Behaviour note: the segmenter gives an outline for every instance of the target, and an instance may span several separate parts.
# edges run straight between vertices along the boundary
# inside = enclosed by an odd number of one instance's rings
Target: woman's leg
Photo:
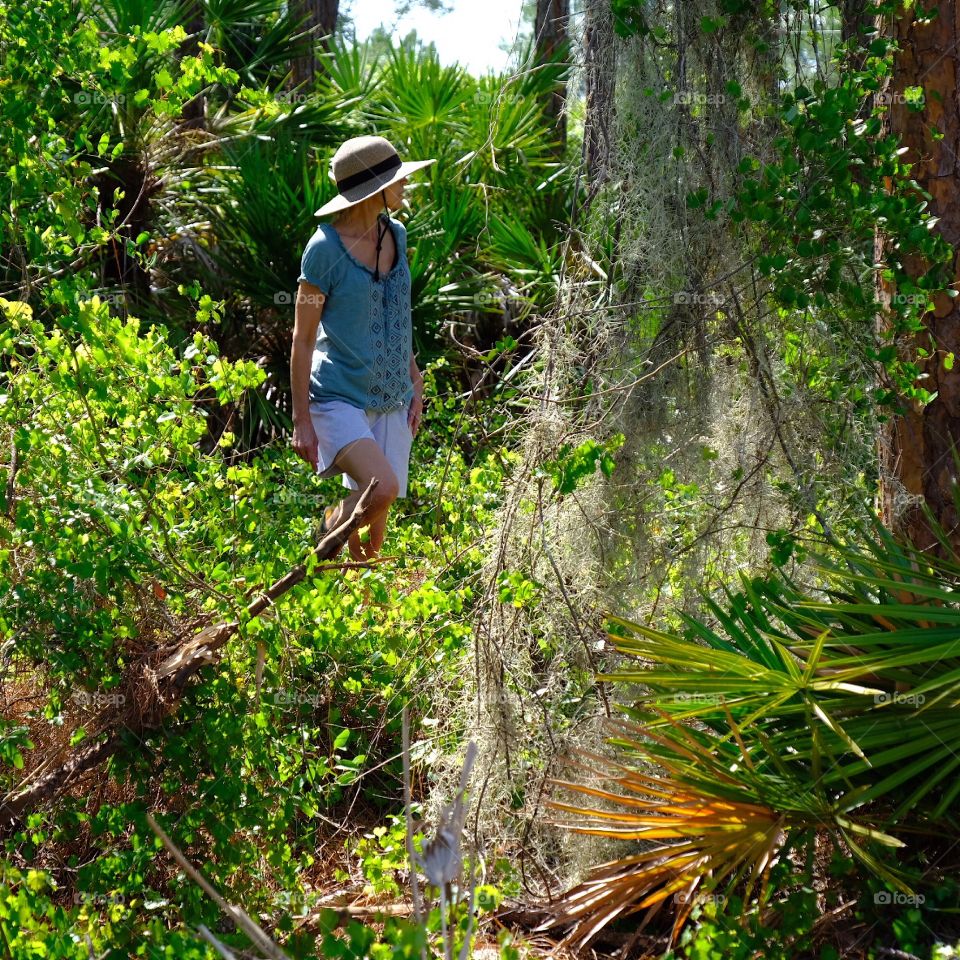
[[[354,531],[348,542],[351,555],[357,561],[372,559],[380,550],[385,536],[387,511],[398,495],[399,487],[395,473],[375,440],[368,438],[362,438],[348,445],[339,452],[335,460],[336,466],[348,474],[358,485],[358,490],[354,491],[340,503],[337,510],[331,517],[331,526],[334,526],[350,515],[363,492],[374,476],[379,480],[373,491],[367,521],[370,531],[369,542],[365,549],[359,538],[359,531]]]
[[[367,546],[368,551],[373,555],[378,554],[382,547],[386,532],[387,517],[389,512],[389,508],[387,508],[369,523],[369,538]]]

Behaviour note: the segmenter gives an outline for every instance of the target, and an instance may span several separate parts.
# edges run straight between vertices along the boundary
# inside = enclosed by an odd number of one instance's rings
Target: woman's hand
[[[423,403],[423,384],[422,380],[414,384],[414,395],[411,401],[408,413],[408,424],[414,438],[419,430],[422,419]]]
[[[297,454],[303,459],[312,465],[313,469],[317,471],[318,461],[318,439],[311,419],[300,422],[295,422],[292,440],[292,445]]]

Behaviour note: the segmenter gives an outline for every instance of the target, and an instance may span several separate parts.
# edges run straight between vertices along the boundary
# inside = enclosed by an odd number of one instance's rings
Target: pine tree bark
[[[585,207],[589,205],[599,188],[609,177],[612,148],[611,138],[616,70],[616,52],[610,0],[586,0],[583,48],[585,88],[585,114],[583,148],[583,161],[588,184],[588,191]]]
[[[570,9],[569,0],[537,0],[534,26],[537,63],[543,63],[553,58],[567,39],[567,33]],[[560,81],[552,93],[546,106],[548,115],[555,121],[560,146],[557,152],[562,152],[566,142],[566,120],[563,111],[566,95],[566,84]]]
[[[312,48],[314,52],[309,57],[295,58],[292,64],[292,83],[294,87],[311,82],[319,71],[319,60],[315,53],[317,41],[321,41],[325,49],[329,49],[329,37],[335,30],[338,14],[339,0],[291,0],[291,9],[294,15],[304,20],[301,30],[311,29],[313,38]]]
[[[960,527],[956,504],[958,440],[960,436],[960,366],[946,370],[943,357],[951,351],[960,357],[960,299],[937,294],[934,309],[924,317],[925,329],[903,348],[902,355],[916,361],[927,377],[920,383],[937,397],[924,407],[912,401],[903,414],[892,416],[881,428],[879,437],[880,511],[887,527],[920,549],[938,553],[960,553]],[[957,0],[944,0],[931,20],[919,24],[913,19],[917,8],[899,11],[891,22],[878,22],[883,33],[895,39],[899,46],[888,88],[880,93],[890,103],[886,124],[907,150],[902,159],[913,164],[912,175],[920,187],[931,195],[931,213],[941,219],[934,227],[955,250],[960,242],[960,112],[956,77],[960,68],[960,29]],[[952,546],[952,551],[941,550],[933,530],[924,517],[922,506],[927,505]],[[907,108],[904,95],[907,87],[923,87],[925,104],[920,111]],[[910,277],[920,277],[929,266],[916,256],[906,256],[903,264]],[[882,307],[888,307],[896,291],[878,278],[878,294]],[[877,235],[876,252],[878,258],[891,249],[897,238]],[[960,279],[956,254],[951,268],[954,279]],[[931,353],[927,358],[917,356],[921,346]],[[887,322],[882,308],[877,323]]]

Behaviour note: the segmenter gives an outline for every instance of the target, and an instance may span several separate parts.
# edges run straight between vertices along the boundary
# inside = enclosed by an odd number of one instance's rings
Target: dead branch
[[[118,752],[123,742],[123,732],[128,729],[140,739],[148,732],[158,729],[165,718],[176,710],[188,682],[203,666],[216,663],[223,647],[239,629],[240,620],[209,624],[192,636],[181,635],[171,643],[148,652],[131,666],[121,688],[125,693],[118,706],[109,707],[98,716],[95,729],[84,743],[71,752],[68,758],[51,769],[46,757],[38,766],[27,784],[10,791],[0,802],[0,837],[11,835],[27,814],[63,793],[84,774]],[[329,533],[312,549],[305,560],[267,588],[255,594],[246,607],[247,616],[254,619],[305,578],[310,559],[329,560],[339,553],[353,532],[362,526],[377,479],[373,479],[364,491],[350,517]]]

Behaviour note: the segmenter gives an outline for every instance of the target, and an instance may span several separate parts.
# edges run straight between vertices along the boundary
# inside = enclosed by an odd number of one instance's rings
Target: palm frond
[[[400,141],[397,146],[412,156],[454,159],[456,145],[462,142],[464,120],[471,94],[469,78],[462,66],[443,66],[434,52],[419,53],[401,46],[390,48],[382,79],[382,94],[370,112],[371,119],[380,128],[391,132],[387,135]]]
[[[825,833],[852,854],[861,868],[908,892],[909,884],[881,853],[921,835],[960,842],[955,814],[960,788],[960,712],[960,566],[935,560],[875,531],[863,546],[808,551],[815,582],[804,587],[780,571],[756,580],[743,576],[740,591],[723,591],[725,602],[708,601],[712,622],[685,616],[686,633],[680,636],[611,616],[609,638],[626,662],[601,678],[640,692],[622,710],[627,717],[610,743],[631,758],[630,766],[594,759],[607,772],[608,790],[567,783],[565,789],[607,802],[607,811],[554,802],[553,806],[577,817],[569,828],[635,841],[675,841],[604,867],[563,900],[558,917],[573,924],[572,938],[589,936],[615,917],[656,905],[678,889],[694,890],[704,883],[757,883],[777,850],[803,834]],[[685,900],[676,913],[674,935],[690,913]]]
[[[324,65],[324,72],[332,87],[345,99],[355,99],[359,102],[367,101],[377,87],[381,72],[372,54],[369,41],[361,44],[350,44],[343,36],[334,36],[329,43],[329,50],[321,55]]]
[[[226,65],[237,71],[242,84],[254,87],[284,78],[288,74],[291,61],[310,54],[316,41],[302,31],[300,19],[288,5],[280,0],[202,0],[202,11],[205,28],[204,40],[222,51]]]
[[[670,757],[652,749],[640,726],[620,723],[616,744],[632,758],[630,766],[588,753],[580,754],[592,763],[580,768],[604,779],[611,789],[600,789],[579,783],[552,781],[556,787],[606,804],[589,807],[551,799],[548,806],[575,819],[560,822],[576,832],[651,844],[641,852],[599,866],[554,904],[546,927],[570,926],[563,942],[583,946],[614,919],[647,910],[641,929],[668,903],[674,918],[672,936],[675,940],[694,906],[713,891],[744,881],[751,887],[760,882],[779,852],[789,828],[806,828],[810,819],[806,813],[787,814],[763,803],[717,795],[709,778],[693,781],[687,763],[705,763],[732,792],[748,793],[731,773],[720,769],[708,746],[687,738],[683,731],[677,731],[685,745]],[[642,763],[647,771],[657,767],[665,773],[658,775],[638,768]]]
[[[562,266],[562,248],[560,244],[549,245],[544,237],[535,235],[525,224],[515,219],[493,215],[489,223],[490,240],[487,250],[487,257],[491,266],[521,281],[521,289],[536,304],[547,304],[552,302],[558,292]]]

